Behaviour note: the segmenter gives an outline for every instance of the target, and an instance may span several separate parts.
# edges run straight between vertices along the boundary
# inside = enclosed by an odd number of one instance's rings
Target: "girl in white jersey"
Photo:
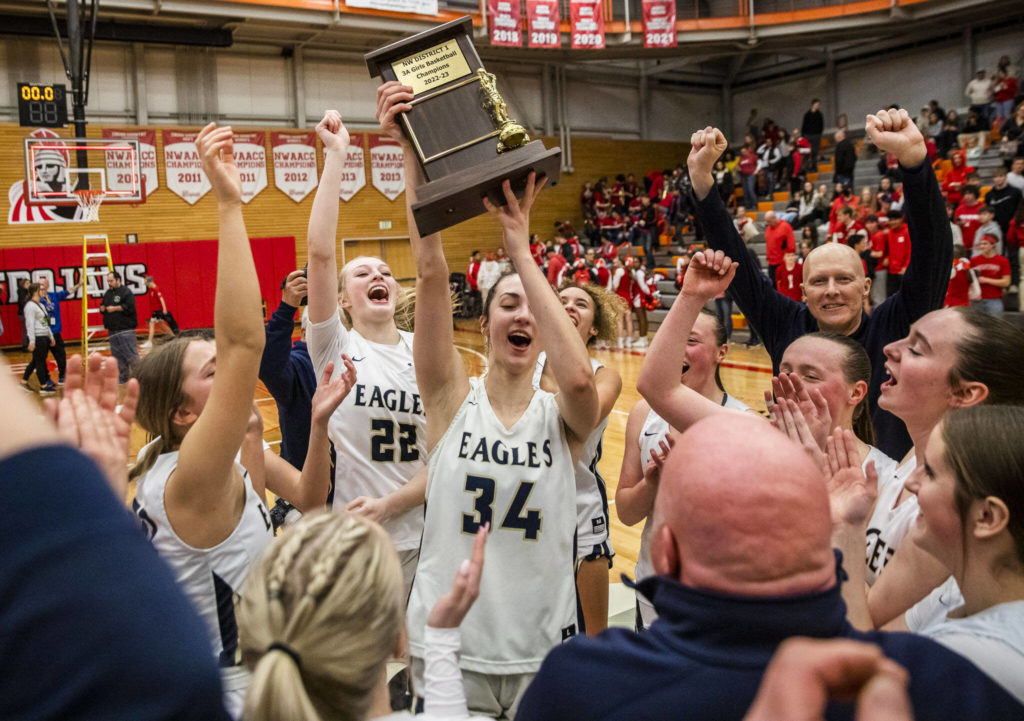
[[[337,364],[342,354],[350,355],[360,375],[355,387],[331,419],[328,431],[335,455],[332,507],[362,514],[382,524],[399,550],[407,591],[415,571],[421,535],[426,474],[425,417],[413,365],[413,335],[396,327],[395,313],[401,290],[388,265],[380,258],[360,256],[349,261],[338,273],[336,261],[336,236],[339,208],[338,194],[349,137],[338,112],[330,109],[315,129],[324,147],[324,167],[311,212],[308,233],[308,345],[314,366],[319,376],[329,362]],[[344,312],[352,326],[347,330],[339,315]]]
[[[637,581],[654,573],[650,557],[650,540],[654,525],[648,518],[652,510],[656,493],[656,466],[644,472],[653,455],[664,455],[671,430],[668,423],[652,410],[647,401],[640,399],[631,410],[626,423],[623,457],[615,499],[618,517],[627,527],[645,521],[641,537],[641,545],[634,575]],[[729,349],[721,322],[713,312],[701,310],[687,336],[681,376],[679,382],[704,397],[727,408],[749,412],[750,408],[724,391],[720,375],[720,365]],[[658,616],[648,599],[637,593],[637,630],[648,627]]]
[[[480,598],[464,620],[460,663],[464,672],[470,709],[494,717],[514,716],[519,700],[550,648],[577,633],[573,543],[576,527],[574,464],[598,419],[599,400],[585,346],[529,251],[529,211],[542,185],[530,173],[522,202],[516,199],[507,181],[503,184],[507,206],[499,209],[485,201],[489,213],[502,225],[507,252],[518,273],[501,278],[485,301],[481,326],[487,344],[488,372],[483,378],[469,379],[453,341],[447,266],[439,235],[420,238],[408,206],[409,230],[417,263],[416,370],[427,413],[428,446],[431,450],[422,551],[409,605],[408,620],[414,679],[422,679],[425,616],[451,580],[480,525],[490,524],[489,567],[482,577]],[[396,113],[411,110],[412,89],[392,81],[378,89],[378,115],[383,130],[406,145],[407,204],[412,205],[423,176],[410,145],[395,122]],[[532,388],[533,374],[541,347],[552,350],[549,361],[560,392],[556,395]]]
[[[845,507],[843,522],[836,525],[833,542],[850,559],[863,549],[865,534],[875,528],[884,546],[873,554],[891,556],[874,583],[867,589],[864,567],[844,562],[849,579],[842,587],[851,623],[862,628],[880,627],[897,618],[949,577],[947,569],[930,554],[915,544],[903,543],[919,514],[919,503],[908,486],[915,482],[913,475],[921,473],[930,435],[951,410],[981,404],[1024,405],[1024,386],[1019,377],[1020,358],[1024,357],[1024,333],[1008,322],[972,308],[949,308],[928,313],[914,324],[908,337],[885,347],[886,367],[890,378],[882,385],[879,405],[903,420],[915,445],[892,477],[878,477],[875,506],[862,513],[856,497]]]
[[[180,336],[150,353],[137,367],[139,386],[137,421],[154,439],[141,453],[132,474],[139,481],[133,506],[159,553],[170,565],[209,629],[212,648],[221,666],[227,710],[237,719],[248,677],[239,664],[233,600],[249,569],[273,537],[264,488],[268,488],[304,511],[325,503],[329,478],[329,459],[325,422],[352,380],[352,369],[314,397],[310,449],[302,474],[272,453],[264,454],[261,430],[253,401],[264,338],[259,284],[241,211],[241,186],[232,153],[232,129],[208,125],[195,140],[204,168],[217,197],[220,223],[215,308],[216,342]]]
[[[575,464],[577,518],[577,553],[576,586],[587,635],[596,635],[607,628],[609,590],[608,575],[614,554],[609,541],[609,518],[606,488],[597,466],[601,458],[603,437],[610,413],[621,391],[622,381],[618,373],[591,357],[591,364],[600,401],[600,421],[587,439],[580,457]],[[590,283],[579,284],[571,281],[558,292],[563,305],[578,333],[588,348],[596,341],[612,341],[616,336],[619,316],[628,310],[618,296]],[[559,391],[545,351],[539,356],[533,385],[554,394]]]
[[[939,561],[951,575],[949,580],[904,615],[909,630],[927,635],[971,660],[1024,704],[1024,445],[1020,441],[1020,429],[1024,427],[1024,406],[978,406],[950,412],[931,434],[924,456],[925,473],[915,475],[906,485],[916,495],[921,511],[909,538]]]

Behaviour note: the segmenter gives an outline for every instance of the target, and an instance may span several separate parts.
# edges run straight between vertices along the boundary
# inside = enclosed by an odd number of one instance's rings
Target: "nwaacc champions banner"
[[[347,149],[343,166],[344,168],[339,189],[339,197],[346,202],[350,201],[354,195],[366,185],[365,160],[365,135],[361,133],[350,133],[350,143]]]
[[[217,240],[202,240],[110,245],[114,266],[136,298],[139,332],[147,329],[151,311],[160,308],[159,302],[151,298],[144,281],[145,275],[152,275],[169,308],[183,329],[212,327],[217,266]],[[19,247],[0,249],[0,317],[4,329],[0,341],[4,345],[20,345],[22,325],[17,313],[17,282],[24,277],[35,283],[42,278],[48,278],[52,291],[73,287],[82,273],[82,245],[69,246]],[[287,274],[295,269],[295,237],[275,237],[250,239],[267,318],[275,310],[281,298],[281,282]],[[81,306],[82,290],[60,303],[64,340],[78,340],[81,336]],[[90,289],[105,290],[105,278],[89,278]],[[98,307],[99,297],[90,299],[90,307]]]
[[[186,132],[171,130],[162,130],[164,153],[164,169],[167,186],[170,190],[191,205],[199,201],[211,188],[210,182],[201,167],[201,163],[195,142],[198,132]]]
[[[155,130],[127,130],[104,128],[101,136],[106,139],[124,139],[137,140],[139,144],[140,160],[145,195],[149,196],[159,188],[159,179]],[[106,181],[108,189],[119,190],[130,190],[132,186],[132,168],[125,151],[106,151]]]
[[[233,133],[233,153],[240,177],[242,190],[242,202],[247,204],[267,187],[267,179],[266,134],[262,130],[257,132]]]
[[[271,133],[272,156],[274,167],[274,181],[275,187],[296,202],[300,202],[311,192],[316,189],[318,182],[315,132],[280,132],[276,131]]]
[[[405,189],[404,163],[404,151],[398,142],[386,136],[380,135],[370,135],[371,174],[373,186],[386,197],[393,202]]]

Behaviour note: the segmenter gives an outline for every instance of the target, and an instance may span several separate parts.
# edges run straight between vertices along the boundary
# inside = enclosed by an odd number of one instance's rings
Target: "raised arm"
[[[533,261],[529,246],[529,214],[532,206],[546,182],[545,177],[538,183],[532,171],[528,178],[523,199],[517,200],[508,180],[502,183],[507,205],[496,207],[485,197],[484,204],[490,214],[502,227],[506,251],[521,279],[536,325],[541,347],[547,351],[547,359],[559,391],[556,397],[563,421],[577,441],[585,440],[598,422],[600,403],[589,358],[584,343],[543,274]]]
[[[735,413],[682,384],[679,380],[685,361],[687,344],[694,324],[705,303],[726,289],[736,273],[737,264],[720,251],[712,252],[696,252],[689,264],[681,291],[650,346],[637,383],[637,389],[654,411],[675,428],[682,431],[703,418],[722,413]]]
[[[316,191],[310,216],[307,234],[308,254],[308,297],[309,321],[314,324],[322,322],[338,314],[338,270],[336,262],[336,239],[339,210],[339,188],[341,183],[345,155],[351,139],[337,110],[328,110],[315,129],[324,149],[324,168]]]
[[[746,260],[749,252],[718,192],[710,192],[714,187],[713,168],[716,161],[727,146],[727,141],[719,129],[708,127],[691,135],[691,149],[687,161],[694,194],[696,215],[704,230],[710,248],[724,252],[729,258]],[[768,278],[751,263],[743,262],[738,268],[729,289],[739,308],[765,341],[766,348],[775,359],[776,350],[780,356],[783,349],[776,349],[776,338],[783,336],[788,338],[795,314],[803,305],[778,293]]]
[[[295,313],[307,291],[307,279],[297,270],[289,274],[286,280],[281,302],[265,326],[265,346],[259,371],[259,378],[277,402],[289,402],[293,391],[295,374],[291,356]]]
[[[901,305],[905,311],[907,327],[928,312],[942,307],[948,285],[947,274],[952,262],[952,231],[946,212],[945,202],[931,166],[927,163],[927,151],[922,134],[905,110],[895,111],[882,110],[866,118],[866,132],[879,149],[896,155],[903,171],[904,205],[911,244],[911,257],[899,290],[892,302]]]
[[[409,237],[417,267],[414,354],[417,382],[427,415],[427,449],[431,449],[440,438],[469,391],[468,377],[454,344],[449,282],[449,270],[443,252],[440,235],[436,233],[421,238],[410,208],[417,198],[416,190],[425,180],[415,156],[415,150],[397,123],[397,114],[411,110],[412,89],[392,80],[379,87],[377,93],[377,117],[384,132],[402,144],[405,158],[406,186],[405,195]]]
[[[211,123],[199,133],[196,142],[202,164],[217,197],[219,233],[214,323],[216,335],[216,373],[207,402],[181,446],[178,467],[165,491],[170,505],[208,516],[210,508],[222,508],[235,490],[233,470],[235,457],[246,434],[264,341],[263,316],[258,279],[242,214],[241,185],[233,154],[233,139],[231,126],[220,128]]]

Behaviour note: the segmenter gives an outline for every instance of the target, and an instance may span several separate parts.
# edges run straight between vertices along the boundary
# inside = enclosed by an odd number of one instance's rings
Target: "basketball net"
[[[77,190],[73,191],[78,205],[83,210],[83,217],[86,222],[94,222],[99,220],[99,209],[105,197],[105,192],[101,190],[93,190]]]

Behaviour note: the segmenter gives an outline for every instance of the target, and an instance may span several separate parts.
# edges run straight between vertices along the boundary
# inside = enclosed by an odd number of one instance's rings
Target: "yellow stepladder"
[[[95,292],[90,291],[89,279],[103,277],[114,270],[108,236],[104,234],[88,234],[83,236],[82,287],[82,319],[81,352],[84,363],[88,358],[88,344],[92,336],[99,332],[106,331],[102,323],[98,325],[89,325],[89,318],[90,314],[100,315],[99,306],[89,308],[89,298],[102,298],[104,284],[99,282],[99,288]],[[90,251],[90,245],[98,245],[103,243],[103,251]],[[105,260],[105,265],[100,265],[93,263],[100,259]]]

